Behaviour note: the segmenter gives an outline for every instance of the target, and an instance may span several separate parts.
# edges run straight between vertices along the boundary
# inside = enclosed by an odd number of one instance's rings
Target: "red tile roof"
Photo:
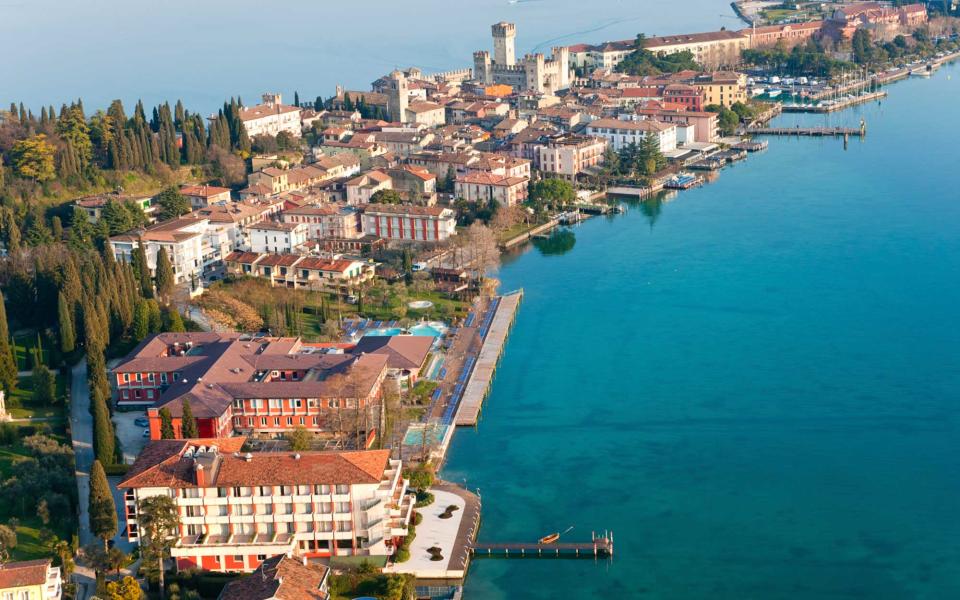
[[[251,574],[226,584],[218,600],[325,600],[328,596],[326,590],[326,581],[329,571],[326,566],[317,564],[307,564],[307,560],[285,555],[279,555],[266,560]]]
[[[0,590],[27,586],[40,585],[46,583],[47,572],[51,564],[51,559],[39,559],[30,561],[14,562],[4,564],[0,564]]]

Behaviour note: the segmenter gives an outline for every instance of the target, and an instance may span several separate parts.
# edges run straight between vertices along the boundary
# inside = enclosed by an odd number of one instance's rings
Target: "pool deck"
[[[456,426],[473,426],[477,423],[482,405],[493,379],[497,364],[502,353],[511,326],[523,295],[522,290],[502,296],[482,346],[468,383],[464,391],[455,419]]]

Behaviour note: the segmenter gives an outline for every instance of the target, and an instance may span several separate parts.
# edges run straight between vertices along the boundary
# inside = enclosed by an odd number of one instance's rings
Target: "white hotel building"
[[[438,206],[397,205],[379,204],[369,204],[364,207],[362,222],[363,234],[374,235],[384,239],[423,242],[443,242],[456,233],[456,215],[452,209]]]
[[[286,132],[296,137],[301,137],[302,131],[301,116],[300,118],[301,108],[282,104],[282,98],[280,94],[262,94],[263,104],[250,107],[242,107],[240,111],[240,118],[243,122],[248,135],[251,139],[256,136],[261,135],[275,136],[281,132]]]
[[[588,135],[605,138],[614,150],[618,151],[632,143],[639,145],[648,134],[653,135],[657,138],[661,152],[666,153],[677,149],[677,127],[673,124],[648,119],[642,120],[621,120],[610,118],[603,118],[591,122],[585,130]]]
[[[401,477],[401,461],[391,459],[387,450],[343,452],[238,452],[245,438],[233,438],[154,441],[146,447],[118,487],[124,490],[128,540],[138,542],[137,509],[139,499],[166,494],[174,499],[180,515],[179,537],[171,552],[179,570],[195,568],[216,571],[254,571],[268,557],[294,552],[306,558],[355,555],[378,556],[392,555],[407,532],[415,497],[407,494],[408,482]]]

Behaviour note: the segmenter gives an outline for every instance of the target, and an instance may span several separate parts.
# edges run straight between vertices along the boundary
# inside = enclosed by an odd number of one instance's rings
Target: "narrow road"
[[[89,474],[94,459],[93,446],[93,423],[89,408],[90,400],[87,379],[87,365],[85,357],[72,369],[71,392],[71,412],[70,416],[73,448],[75,455],[78,496],[78,520],[80,545],[84,546],[92,541],[93,537],[90,531],[88,520]]]

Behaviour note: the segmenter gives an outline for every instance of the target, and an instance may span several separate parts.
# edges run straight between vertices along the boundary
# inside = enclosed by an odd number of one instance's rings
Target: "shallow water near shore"
[[[930,80],[911,80],[889,87],[889,99],[828,117],[785,115],[776,124],[857,125],[861,116],[867,120],[867,139],[851,141],[846,152],[840,139],[770,139],[770,149],[722,172],[718,181],[659,205],[631,206],[625,216],[593,219],[575,229],[576,245],[563,255],[545,255],[532,247],[506,259],[499,275],[503,291],[522,287],[526,294],[477,430],[458,430],[442,476],[483,494],[483,541],[527,541],[574,524],[569,541],[588,540],[592,529],[615,531],[615,560],[475,560],[466,584],[466,598],[960,598],[960,462],[957,451],[960,386],[960,193],[955,146],[960,127],[945,105],[960,97],[960,68],[948,65]]]

